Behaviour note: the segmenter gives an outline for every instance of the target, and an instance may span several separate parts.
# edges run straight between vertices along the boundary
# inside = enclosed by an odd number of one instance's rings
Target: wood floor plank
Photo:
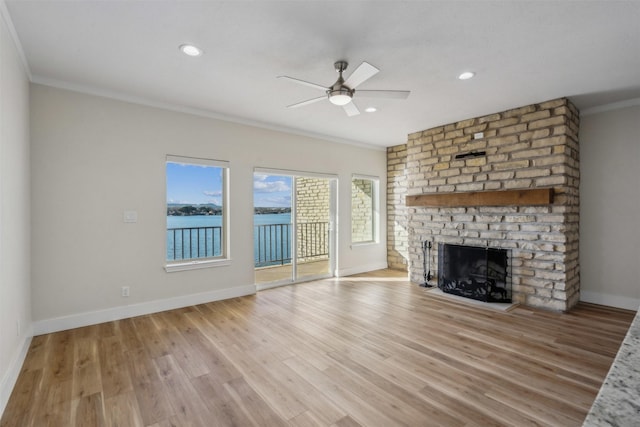
[[[74,358],[72,398],[74,399],[98,393],[101,393],[103,387],[101,379],[100,366],[98,355],[98,341],[93,338],[86,338],[79,336],[75,338],[75,351]]]
[[[454,415],[441,411],[420,396],[405,389],[387,380],[372,370],[351,360],[340,353],[336,352],[330,355],[338,362],[335,367],[329,369],[338,371],[332,377],[337,380],[341,376],[340,384],[349,385],[349,389],[353,389],[360,397],[369,402],[374,402],[377,410],[382,412],[391,417],[398,423],[409,425],[420,425],[429,420],[438,425],[456,426],[463,425]]]
[[[276,378],[278,383],[293,391],[295,400],[307,409],[306,414],[303,418],[307,420],[314,419],[319,420],[325,425],[329,425],[333,423],[346,415],[346,413],[340,409],[319,390],[299,375],[279,359],[276,354],[269,355],[269,351],[258,348],[255,354],[261,354],[266,357],[257,358],[249,355],[254,365],[261,365],[274,378]]]
[[[132,318],[128,318],[126,319],[118,320],[114,322],[115,326],[116,333],[120,338],[125,349],[125,351],[133,351],[144,347],[141,341]]]
[[[0,427],[115,426],[151,427],[188,426],[303,426],[344,427],[401,425],[478,427],[497,426],[580,426],[595,397],[635,313],[630,311],[581,303],[569,313],[557,313],[521,306],[509,312],[495,311],[438,296],[407,281],[405,272],[385,270],[347,277],[329,279],[265,290],[255,295],[189,307],[34,337],[16,384],[0,422]]]
[[[23,370],[20,374],[0,422],[0,426],[4,427],[15,426],[32,426],[35,415],[32,411],[34,402],[42,399],[38,395],[43,375],[43,369],[36,370]]]
[[[200,397],[191,383],[171,355],[158,357],[154,360],[160,372],[160,376],[168,396],[171,396],[169,402],[172,408],[174,416],[184,424],[190,424],[206,427],[211,416],[204,402]]]
[[[71,410],[72,380],[53,382],[50,383],[48,392],[43,393],[43,398],[37,406],[37,410],[33,426],[63,426],[70,425],[71,421]],[[45,379],[43,383],[49,383]]]
[[[106,399],[115,396],[133,391],[132,376],[129,367],[128,359],[125,353],[123,345],[118,336],[109,336],[99,341],[98,356],[100,363],[100,371],[102,386],[103,397]]]
[[[139,348],[125,353],[125,357],[127,361],[129,370],[131,377],[131,381],[134,385],[139,384],[146,384],[158,381],[160,378],[156,367],[146,348]]]
[[[315,386],[336,405],[363,425],[369,425],[373,426],[377,425],[386,426],[397,425],[395,421],[384,413],[378,412],[373,403],[365,401],[352,390],[343,386],[337,381],[332,376],[331,368],[320,371],[302,359],[296,357],[286,360],[285,363],[297,373]]]
[[[49,362],[47,358],[48,350],[52,336],[52,334],[47,334],[33,337],[21,371],[34,371],[40,369],[44,369]]]
[[[71,380],[73,375],[74,355],[74,350],[73,331],[68,330],[52,334],[50,343],[47,349],[47,368],[52,374],[56,381]]]
[[[235,346],[229,346],[224,349],[225,354],[236,363],[238,364],[238,368],[251,387],[257,391],[283,419],[288,420],[308,410],[299,397],[296,391],[285,386],[276,375],[255,362],[251,357],[249,353]]]
[[[88,395],[84,395],[78,399],[74,399],[72,406],[72,425],[76,427],[102,427],[106,426],[106,422],[104,416],[103,406],[101,392]]]
[[[249,426],[254,425],[254,421],[243,409],[243,405],[230,390],[225,384],[218,381],[218,379],[209,374],[192,379],[191,381],[198,393],[209,409],[210,413],[212,414],[211,425],[223,427],[238,426]]]
[[[345,416],[330,427],[363,427],[349,416]]]
[[[162,336],[164,341],[168,347],[168,353],[172,355],[188,377],[193,378],[201,376],[210,372],[206,362],[202,354],[195,352],[184,338],[181,333],[174,328],[164,329],[159,332]]]
[[[134,393],[132,391],[113,396],[106,399],[104,404],[105,410],[105,416],[106,424],[111,427],[143,427],[144,425],[138,404]]]
[[[170,398],[166,393],[161,380],[155,380],[150,382],[136,382],[134,385],[134,392],[144,425],[148,425],[163,421],[174,415],[173,411],[170,405]]]
[[[287,426],[287,422],[277,414],[273,407],[268,404],[266,400],[261,396],[246,382],[244,378],[238,378],[225,383],[225,387],[238,405],[252,421],[253,425],[258,426]]]

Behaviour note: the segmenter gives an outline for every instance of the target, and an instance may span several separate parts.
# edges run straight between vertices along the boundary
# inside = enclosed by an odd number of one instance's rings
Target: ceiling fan
[[[379,72],[379,69],[366,62],[362,62],[349,77],[345,81],[342,75],[347,68],[348,64],[346,61],[338,61],[334,63],[335,70],[340,74],[337,80],[333,85],[328,87],[287,76],[278,76],[278,78],[286,79],[293,82],[324,91],[325,95],[286,106],[289,108],[295,108],[311,104],[322,100],[327,99],[334,105],[342,106],[348,116],[353,116],[361,114],[357,107],[352,101],[355,94],[359,97],[373,97],[397,99],[406,99],[409,95],[411,91],[389,90],[356,90],[357,85],[358,86]]]

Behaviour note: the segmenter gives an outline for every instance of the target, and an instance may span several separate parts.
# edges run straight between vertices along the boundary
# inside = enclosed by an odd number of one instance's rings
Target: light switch
[[[124,211],[123,218],[124,223],[136,223],[138,219],[138,216],[137,211]]]

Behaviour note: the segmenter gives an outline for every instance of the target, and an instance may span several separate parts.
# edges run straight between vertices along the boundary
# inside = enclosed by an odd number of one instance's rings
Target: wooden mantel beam
[[[467,207],[490,206],[523,206],[546,205],[553,203],[553,188],[544,188],[542,189],[526,189],[476,192],[448,193],[433,193],[409,196],[406,197],[406,206],[443,207]]]

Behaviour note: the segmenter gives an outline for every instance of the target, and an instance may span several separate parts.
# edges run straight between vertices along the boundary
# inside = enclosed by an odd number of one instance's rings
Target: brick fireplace
[[[423,280],[423,261],[422,241],[433,242],[430,265],[438,266],[437,243],[511,249],[513,300],[523,304],[565,312],[578,302],[580,283],[578,258],[579,220],[579,147],[578,143],[579,113],[568,99],[562,98],[446,125],[410,134],[406,144],[388,148],[388,231],[389,265],[396,268],[406,266],[412,281],[420,284]],[[479,206],[454,205],[450,206],[406,206],[405,198],[419,195],[494,192],[551,188],[554,195],[552,203],[516,206],[512,204]]]

